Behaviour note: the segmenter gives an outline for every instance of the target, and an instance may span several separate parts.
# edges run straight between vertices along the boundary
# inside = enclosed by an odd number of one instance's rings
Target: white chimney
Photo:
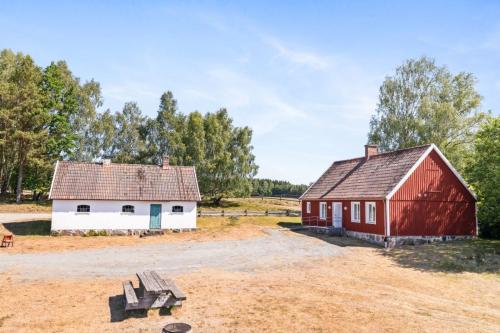
[[[169,158],[166,154],[164,157],[163,155],[162,164],[162,169],[166,170],[167,168],[168,170],[169,164]]]

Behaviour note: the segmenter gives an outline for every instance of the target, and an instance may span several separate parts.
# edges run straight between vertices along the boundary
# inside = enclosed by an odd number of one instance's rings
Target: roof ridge
[[[413,146],[415,147],[402,148],[385,152],[378,153],[374,155],[370,156],[370,158],[373,158],[379,156],[384,155],[401,152],[403,151],[417,149],[426,147],[427,148],[433,144],[423,144],[425,145]],[[361,157],[356,157],[348,159],[340,160],[332,162],[334,163],[338,163],[349,162],[358,159],[363,159],[366,157],[364,156],[359,156]]]
[[[162,168],[162,166],[160,165],[153,164],[131,163],[112,163],[107,166],[136,166],[145,167],[158,168]],[[59,163],[70,164],[77,164],[98,165],[102,165],[102,162],[98,162],[78,161],[70,161],[60,160]],[[185,168],[190,169],[194,168],[194,164],[193,166],[185,166],[169,165],[169,168]]]
[[[388,155],[386,154],[396,153],[404,151],[417,149],[420,148],[427,148],[431,146],[433,144],[425,144],[421,145],[411,147],[403,148],[402,148],[390,151],[379,153],[370,157],[371,158],[382,155]]]

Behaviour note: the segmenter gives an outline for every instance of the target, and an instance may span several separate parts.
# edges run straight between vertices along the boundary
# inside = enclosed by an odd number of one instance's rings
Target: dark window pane
[[[183,212],[183,206],[173,206],[172,208],[172,212]]]
[[[90,206],[88,205],[78,205],[77,208],[77,212],[90,212]]]
[[[135,211],[135,207],[131,205],[126,205],[122,206],[122,212],[129,213],[134,213]]]

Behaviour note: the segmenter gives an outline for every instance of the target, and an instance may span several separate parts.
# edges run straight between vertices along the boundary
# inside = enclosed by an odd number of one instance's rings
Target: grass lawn
[[[298,199],[288,198],[273,198],[269,197],[259,198],[253,197],[251,198],[228,198],[222,200],[219,206],[215,206],[209,201],[204,201],[199,204],[198,209],[201,210],[210,210],[221,211],[222,209],[226,210],[242,211],[246,210],[253,211],[264,211],[269,210],[273,211],[280,210],[289,210],[300,211],[300,203]]]
[[[173,310],[171,315],[163,316],[156,311],[127,317],[123,314],[121,281],[135,278],[132,271],[128,276],[103,277],[41,278],[34,280],[15,271],[0,271],[0,294],[11,295],[11,301],[0,303],[0,332],[159,332],[166,323],[177,321],[189,322],[197,331],[210,332],[493,332],[499,332],[500,325],[500,241],[479,239],[409,246],[386,250],[355,239],[314,234],[301,230],[279,231],[285,236],[293,237],[294,246],[311,246],[298,241],[302,238],[334,248],[341,247],[345,253],[339,256],[309,257],[290,263],[290,254],[260,269],[243,270],[201,267],[173,277],[188,298],[181,308]],[[35,261],[39,252],[62,252],[67,256],[71,251],[113,247],[112,251],[133,251],[143,245],[168,242],[183,244],[178,251],[189,251],[193,242],[213,242],[230,240],[271,239],[266,229],[286,229],[300,224],[300,218],[267,216],[227,217],[198,217],[198,230],[194,232],[170,233],[155,237],[121,236],[99,236],[89,237],[67,236],[50,236],[50,221],[35,221],[0,224],[0,234],[15,233],[15,247],[0,248],[0,256],[29,254]],[[222,202],[226,209],[248,210],[278,210],[277,205],[287,205],[287,200],[271,199],[253,199],[230,199]],[[243,262],[256,256],[250,251],[237,259]]]
[[[487,272],[500,273],[500,240],[474,239],[476,240],[461,240],[414,246],[405,246],[400,248],[396,248],[383,254],[394,260],[403,267],[408,267],[427,270],[453,272]]]
[[[132,271],[129,276],[104,277],[56,278],[31,280],[12,272],[1,272],[0,277],[0,293],[11,296],[11,301],[0,304],[0,332],[159,332],[165,324],[177,321],[187,322],[200,332],[439,332],[498,332],[500,327],[500,274],[498,241],[479,240],[450,242],[416,246],[408,246],[388,251],[351,238],[331,237],[299,231],[295,233],[283,232],[291,237],[305,237],[314,242],[323,242],[332,247],[341,246],[346,252],[341,257],[307,258],[292,265],[285,260],[258,270],[226,270],[219,268],[201,268],[174,277],[176,283],[188,296],[181,308],[176,309],[169,315],[162,315],[156,311],[126,317],[123,313],[121,280],[135,279]],[[283,226],[283,219],[272,217],[249,217],[235,219],[217,217],[199,219],[201,231],[192,233],[180,233],[142,239],[135,237],[133,242],[123,243],[129,246],[158,241],[188,241],[181,251],[189,251],[189,242],[256,236],[248,231]],[[129,237],[58,237],[36,236],[57,248],[57,243],[71,243],[79,250],[78,243],[93,248],[103,243],[129,239]],[[450,267],[449,262],[455,262],[458,266]]]
[[[300,211],[300,204],[297,199],[289,198],[275,198],[265,197],[263,198],[231,198],[223,199],[219,206],[215,206],[209,201],[203,201],[198,204],[198,209],[201,210],[219,211],[223,210],[228,211],[242,211],[246,210],[253,211],[270,211],[285,210]],[[13,198],[0,200],[0,213],[51,213],[51,201],[43,201],[39,203],[26,199],[20,204],[16,204]]]
[[[15,202],[9,201],[0,201],[0,213],[51,213],[51,201],[44,201],[37,203],[30,201],[24,201],[20,204],[16,204]]]

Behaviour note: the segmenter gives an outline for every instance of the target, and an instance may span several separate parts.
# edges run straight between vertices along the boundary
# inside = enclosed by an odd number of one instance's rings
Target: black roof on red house
[[[395,191],[430,152],[435,150],[453,172],[470,192],[475,196],[458,173],[435,145],[430,144],[415,147],[370,155],[347,160],[335,161],[323,174],[300,198],[301,200],[338,199],[389,199]]]

